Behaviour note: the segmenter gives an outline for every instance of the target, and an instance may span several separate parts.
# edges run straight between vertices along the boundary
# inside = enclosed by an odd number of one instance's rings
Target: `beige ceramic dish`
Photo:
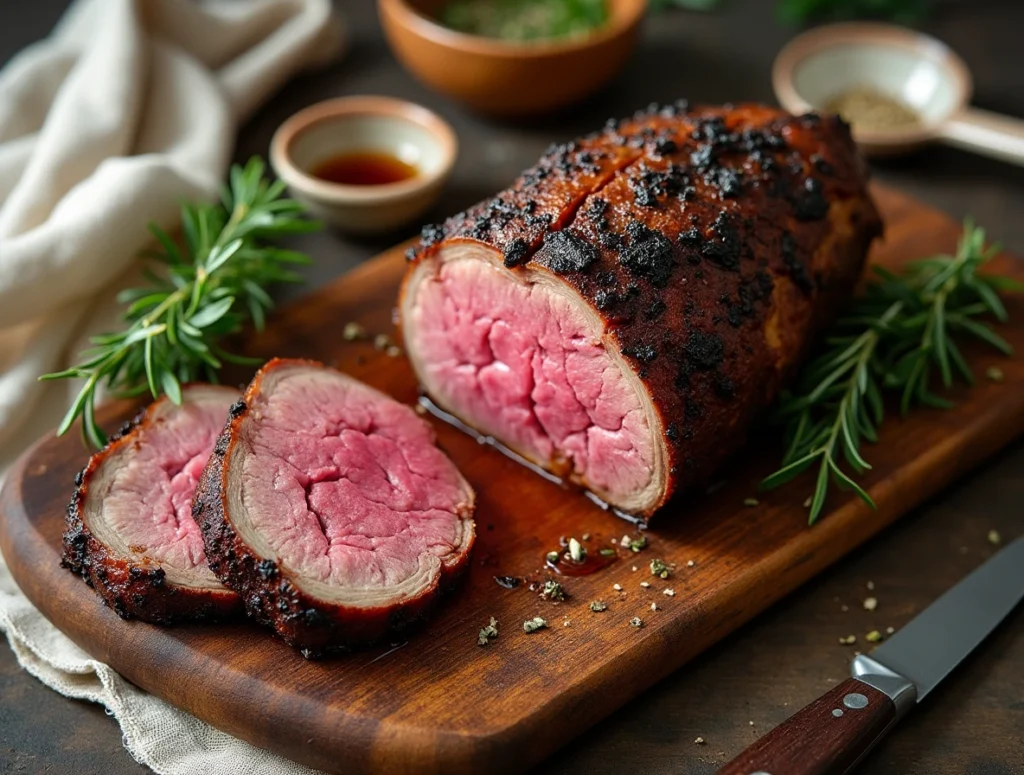
[[[457,137],[449,124],[432,112],[415,104],[387,97],[358,96],[334,99],[315,104],[295,114],[281,125],[271,141],[270,160],[277,175],[286,182],[293,196],[307,206],[315,216],[351,233],[364,234],[379,233],[405,225],[422,215],[436,199],[452,171],[458,150]],[[312,176],[309,171],[320,163],[340,154],[367,151],[388,154],[416,168],[419,174],[409,180],[381,185],[361,186],[328,182]]]
[[[427,85],[484,113],[505,116],[537,114],[575,102],[594,92],[618,72],[634,48],[640,23],[646,11],[647,0],[608,0],[610,18],[607,24],[584,37],[527,43],[513,42],[464,34],[445,27],[435,20],[435,13],[447,0],[377,0],[381,21],[392,50],[406,68]]]
[[[781,105],[793,113],[822,108],[835,97],[849,89],[867,87],[906,104],[919,115],[921,123],[899,128],[875,129],[853,126],[853,137],[868,155],[891,155],[910,150],[927,142],[938,141],[1018,164],[1024,164],[1024,121],[969,107],[974,83],[966,64],[941,41],[902,27],[884,24],[852,23],[818,27],[793,39],[778,55],[772,73],[774,91]]]

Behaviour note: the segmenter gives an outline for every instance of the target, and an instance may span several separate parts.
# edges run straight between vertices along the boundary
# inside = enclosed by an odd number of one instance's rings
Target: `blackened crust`
[[[163,569],[147,558],[137,561],[125,558],[102,543],[92,534],[82,517],[91,481],[105,460],[124,445],[131,444],[154,410],[152,405],[122,427],[109,441],[105,448],[91,457],[89,464],[75,476],[76,489],[66,510],[66,529],[63,536],[62,565],[81,577],[97,592],[103,601],[123,619],[137,619],[157,624],[168,625],[189,621],[214,621],[231,618],[242,612],[238,595],[228,590],[199,589],[180,586],[167,581]]]
[[[653,105],[624,121],[610,120],[603,130],[554,148],[506,190],[438,226],[425,228],[420,245],[412,251],[403,296],[417,265],[437,259],[449,244],[472,241],[495,249],[513,273],[542,273],[570,287],[604,324],[604,346],[617,350],[642,383],[660,424],[653,441],[665,450],[665,488],[658,499],[635,515],[647,519],[673,495],[708,482],[725,458],[743,445],[754,418],[774,400],[828,322],[852,294],[873,239],[881,233],[881,221],[866,186],[866,172],[846,125],[835,116],[794,116],[762,106],[693,107],[682,101],[666,106]],[[441,406],[458,417],[460,407]],[[558,458],[549,467],[558,473]]]
[[[469,540],[457,562],[442,566],[440,577],[416,597],[388,606],[371,608],[342,606],[316,598],[297,587],[271,558],[261,557],[239,537],[226,510],[226,488],[230,473],[225,466],[255,397],[260,393],[264,376],[275,368],[299,364],[322,368],[324,364],[300,359],[274,359],[263,367],[246,390],[243,400],[234,406],[200,479],[193,500],[193,514],[202,531],[208,563],[221,582],[238,592],[249,616],[273,628],[283,640],[310,659],[372,645],[412,627],[424,620],[441,594],[451,589],[467,569],[473,537]]]

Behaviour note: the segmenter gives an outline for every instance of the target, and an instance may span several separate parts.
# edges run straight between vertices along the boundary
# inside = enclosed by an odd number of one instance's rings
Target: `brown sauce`
[[[561,557],[557,563],[546,562],[547,567],[559,575],[572,577],[589,575],[606,567],[618,559],[617,554],[608,556],[600,554],[597,550],[588,552],[581,562],[573,562]]]
[[[371,186],[393,184],[414,178],[419,172],[415,167],[385,153],[371,152],[357,152],[337,155],[318,163],[311,169],[310,174],[324,181],[346,185]]]

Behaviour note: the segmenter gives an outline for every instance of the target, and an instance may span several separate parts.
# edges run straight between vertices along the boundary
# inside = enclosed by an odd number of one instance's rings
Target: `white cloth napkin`
[[[118,325],[113,293],[137,268],[136,256],[148,243],[147,222],[174,229],[181,199],[212,198],[226,171],[238,125],[298,70],[327,63],[342,47],[341,27],[327,0],[223,0],[196,5],[186,0],[77,0],[50,37],[21,51],[0,73],[0,474],[32,441],[56,426],[77,384],[36,382],[38,375],[70,366],[89,334]],[[137,689],[106,665],[96,662],[53,627],[22,595],[0,559],[0,625],[24,668],[64,695],[103,703],[122,726],[125,746],[138,761],[166,775],[231,775],[310,774],[308,770],[233,738]]]

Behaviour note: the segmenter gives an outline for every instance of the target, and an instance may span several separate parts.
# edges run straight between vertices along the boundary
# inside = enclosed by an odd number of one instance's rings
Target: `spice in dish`
[[[870,88],[857,87],[841,93],[830,100],[826,107],[827,110],[838,114],[845,120],[856,127],[872,130],[907,128],[922,122],[918,113],[900,101]]]
[[[607,0],[452,0],[441,8],[438,19],[442,24],[456,31],[479,36],[519,42],[583,36],[604,25],[608,19]]]
[[[347,185],[366,186],[384,185],[401,182],[416,177],[418,173],[417,168],[389,154],[375,151],[362,151],[334,156],[318,163],[310,171],[310,175],[325,181]]]

